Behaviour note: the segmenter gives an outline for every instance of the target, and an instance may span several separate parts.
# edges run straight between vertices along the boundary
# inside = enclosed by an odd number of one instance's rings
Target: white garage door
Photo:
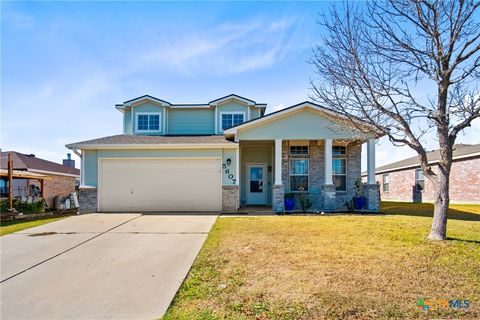
[[[220,211],[222,206],[221,173],[221,159],[101,159],[99,170],[99,211],[111,212],[182,211]]]

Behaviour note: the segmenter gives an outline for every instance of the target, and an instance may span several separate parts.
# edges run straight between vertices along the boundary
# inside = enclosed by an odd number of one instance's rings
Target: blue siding
[[[193,134],[214,134],[215,130],[214,128],[215,120],[214,121],[215,116],[214,109],[170,109],[167,111],[168,129],[168,134],[176,134],[180,135]]]

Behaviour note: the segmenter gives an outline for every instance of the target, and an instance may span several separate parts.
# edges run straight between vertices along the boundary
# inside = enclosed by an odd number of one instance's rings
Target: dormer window
[[[159,113],[137,113],[136,116],[136,131],[139,132],[159,132],[161,129],[160,125],[161,121],[160,122],[161,114]]]
[[[222,130],[226,130],[232,127],[243,123],[245,118],[245,113],[243,112],[223,112],[225,113],[221,113],[221,120]]]

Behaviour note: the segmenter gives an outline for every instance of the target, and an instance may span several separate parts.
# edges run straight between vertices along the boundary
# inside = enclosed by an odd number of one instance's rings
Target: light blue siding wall
[[[359,138],[366,137],[361,132],[353,130],[348,130],[343,126],[335,123],[313,111],[303,110],[296,113],[289,114],[289,115],[255,127],[247,128],[238,132],[237,137],[241,140],[260,140],[283,139],[294,139],[303,140],[310,139],[310,140],[331,138],[334,139],[344,139]]]
[[[84,180],[85,178],[84,184],[88,186],[97,186],[98,166],[98,162],[97,151],[95,150],[86,150],[83,152],[84,170]]]
[[[259,108],[251,107],[251,115],[250,119],[255,119],[259,117],[260,115],[260,110]]]
[[[177,134],[181,135],[188,134],[214,134],[215,130],[214,126],[215,122],[215,116],[214,109],[169,109],[167,113],[168,126],[168,134]]]
[[[236,153],[235,149],[196,149],[174,150],[149,150],[85,150],[84,157],[84,168],[85,172],[84,174],[85,180],[84,184],[90,186],[98,186],[98,160],[102,158],[192,158],[211,157],[220,158],[223,164],[227,165],[227,159],[231,159],[231,163],[229,167],[219,168],[222,172],[222,180],[218,184],[231,185],[235,184],[234,179],[237,179],[236,166]],[[230,169],[227,173],[226,169]]]
[[[234,185],[238,183],[239,183],[238,178],[239,178],[236,172],[237,161],[236,156],[236,150],[234,149],[223,149],[222,171],[223,181],[223,185]],[[229,158],[231,162],[229,167],[227,161]]]
[[[153,135],[163,135],[167,134],[176,135],[197,135],[222,134],[221,125],[221,112],[243,112],[245,116],[245,121],[251,120],[259,117],[261,113],[260,109],[255,107],[249,106],[235,101],[231,101],[220,105],[215,108],[208,109],[198,108],[199,109],[189,108],[184,109],[176,108],[168,108],[149,102],[143,103],[133,107],[133,119],[131,110],[126,110],[123,114],[123,134]],[[159,112],[161,116],[160,124],[161,128],[161,132],[137,132],[136,129],[137,114],[144,112]],[[217,132],[215,132],[215,114],[217,117]],[[249,115],[248,110],[250,110],[250,118],[248,118]]]
[[[123,114],[123,133],[126,134],[132,134],[132,130],[131,115],[131,111],[125,111]]]
[[[164,124],[164,115],[165,117],[164,107],[151,103],[146,103],[133,107],[133,118],[136,123],[137,115],[138,113],[147,112],[157,112],[161,113],[160,126],[161,130],[158,132],[153,133],[149,132],[145,133],[146,132],[136,132],[136,124],[135,122],[133,126],[136,134],[156,135],[160,135],[165,134],[164,129],[165,131]]]

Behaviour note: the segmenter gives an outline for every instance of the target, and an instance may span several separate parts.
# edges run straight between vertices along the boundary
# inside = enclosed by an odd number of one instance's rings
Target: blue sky
[[[313,76],[313,67],[306,62],[310,58],[312,48],[321,36],[321,27],[317,24],[318,14],[328,8],[328,2],[277,3],[273,2],[262,3],[252,2],[237,3],[227,2],[188,3],[158,2],[2,2],[1,26],[1,145],[3,150],[15,150],[36,155],[59,163],[67,151],[65,144],[82,140],[121,133],[121,113],[114,109],[114,105],[146,93],[176,103],[204,103],[227,94],[234,93],[268,104],[267,113],[307,100],[310,92],[309,77]],[[406,148],[399,149],[382,140],[377,147],[377,164],[383,164],[415,154]],[[478,123],[458,140],[467,143],[480,143],[480,127]],[[433,139],[428,146],[435,147]]]

